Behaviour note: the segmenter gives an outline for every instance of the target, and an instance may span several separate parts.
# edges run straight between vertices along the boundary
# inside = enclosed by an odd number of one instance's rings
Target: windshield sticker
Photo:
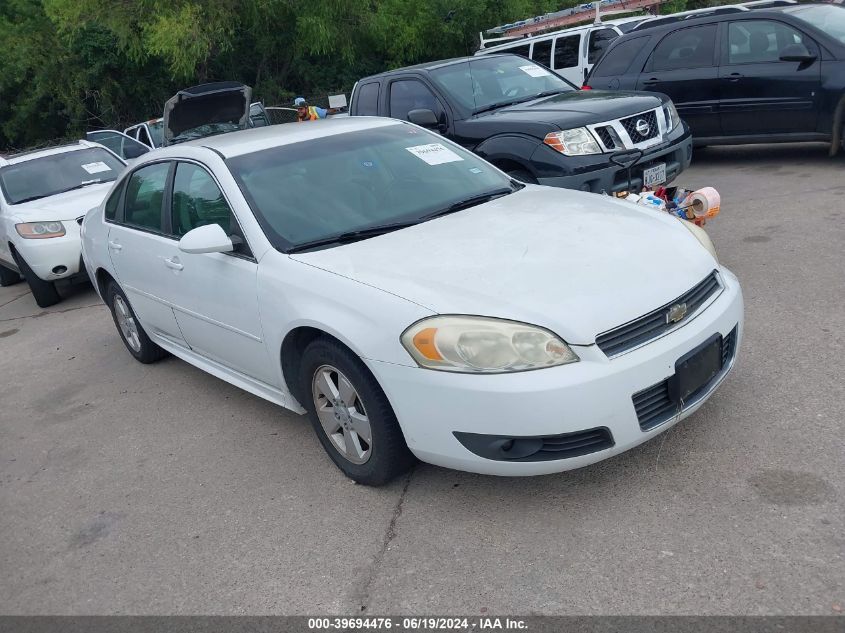
[[[479,174],[483,172],[483,170],[477,167],[472,167],[474,168],[470,168],[469,171],[474,174]]]
[[[437,165],[454,162],[463,161],[464,159],[451,150],[439,143],[434,143],[418,146],[408,147],[405,149],[430,165]]]
[[[86,172],[90,174],[94,174],[112,170],[106,163],[99,161],[94,163],[82,164],[81,166]]]
[[[532,77],[539,77],[550,76],[551,73],[545,69],[539,66],[535,65],[526,65],[518,67],[525,73]]]

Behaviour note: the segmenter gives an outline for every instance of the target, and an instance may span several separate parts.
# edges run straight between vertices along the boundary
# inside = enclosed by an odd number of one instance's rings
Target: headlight
[[[65,229],[62,223],[57,221],[47,222],[21,223],[15,225],[17,231],[20,236],[26,239],[44,239],[65,236]]]
[[[418,322],[407,329],[401,336],[402,344],[421,367],[446,371],[477,373],[504,373],[543,368],[575,362],[580,360],[564,341],[551,332],[538,327],[518,322],[485,317],[463,316],[435,316]]]
[[[680,122],[680,118],[674,103],[670,101],[669,103],[663,106],[663,110],[665,118],[667,131],[672,131]]]
[[[597,154],[602,152],[596,140],[587,129],[582,127],[573,129],[550,133],[545,136],[544,143],[548,145],[557,151],[570,156]]]
[[[706,231],[692,222],[678,218],[679,220],[696,238],[701,244],[712,256],[718,263],[718,258],[712,241]]]

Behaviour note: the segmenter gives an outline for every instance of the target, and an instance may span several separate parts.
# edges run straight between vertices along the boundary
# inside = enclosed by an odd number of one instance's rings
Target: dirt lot
[[[0,612],[7,614],[205,613],[360,613],[667,614],[834,614],[845,607],[845,367],[843,339],[845,328],[845,158],[828,159],[823,145],[781,147],[710,148],[699,152],[680,184],[714,185],[723,193],[723,214],[708,226],[722,260],[742,280],[746,301],[746,336],[735,373],[701,411],[656,440],[619,457],[579,471],[532,479],[498,479],[420,465],[408,478],[383,489],[368,489],[348,482],[324,454],[306,421],[171,358],[151,367],[136,363],[124,350],[109,315],[90,288],[82,287],[57,307],[40,311],[23,284],[0,290]]]

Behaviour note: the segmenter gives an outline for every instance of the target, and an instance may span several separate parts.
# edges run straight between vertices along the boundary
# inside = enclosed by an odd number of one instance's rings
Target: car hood
[[[476,116],[476,120],[487,120],[494,118],[501,121],[524,122],[544,122],[565,129],[603,122],[630,116],[659,107],[665,101],[660,95],[629,92],[588,90],[590,91],[573,91],[520,103]]]
[[[13,216],[21,221],[72,221],[84,215],[91,209],[100,205],[113,183],[108,182],[89,186],[79,189],[17,205],[11,207]]]
[[[293,254],[292,258],[399,296],[441,314],[471,314],[510,319],[547,327],[572,344],[594,344],[596,335],[660,307],[689,290],[718,266],[716,262],[679,220],[665,213],[599,195],[529,185],[519,192],[467,210],[367,240],[314,252]]]
[[[192,87],[180,91],[165,103],[163,121],[163,144],[168,145],[181,135],[198,138],[233,129],[244,129],[248,126],[251,97],[251,87],[236,82],[215,82]],[[191,130],[197,131],[190,135]]]

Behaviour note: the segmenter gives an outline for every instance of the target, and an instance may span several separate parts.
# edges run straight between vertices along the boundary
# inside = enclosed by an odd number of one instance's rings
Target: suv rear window
[[[622,41],[609,51],[598,63],[592,72],[592,76],[601,77],[608,77],[626,74],[630,67],[634,59],[642,50],[650,37],[646,36],[624,41]]]

